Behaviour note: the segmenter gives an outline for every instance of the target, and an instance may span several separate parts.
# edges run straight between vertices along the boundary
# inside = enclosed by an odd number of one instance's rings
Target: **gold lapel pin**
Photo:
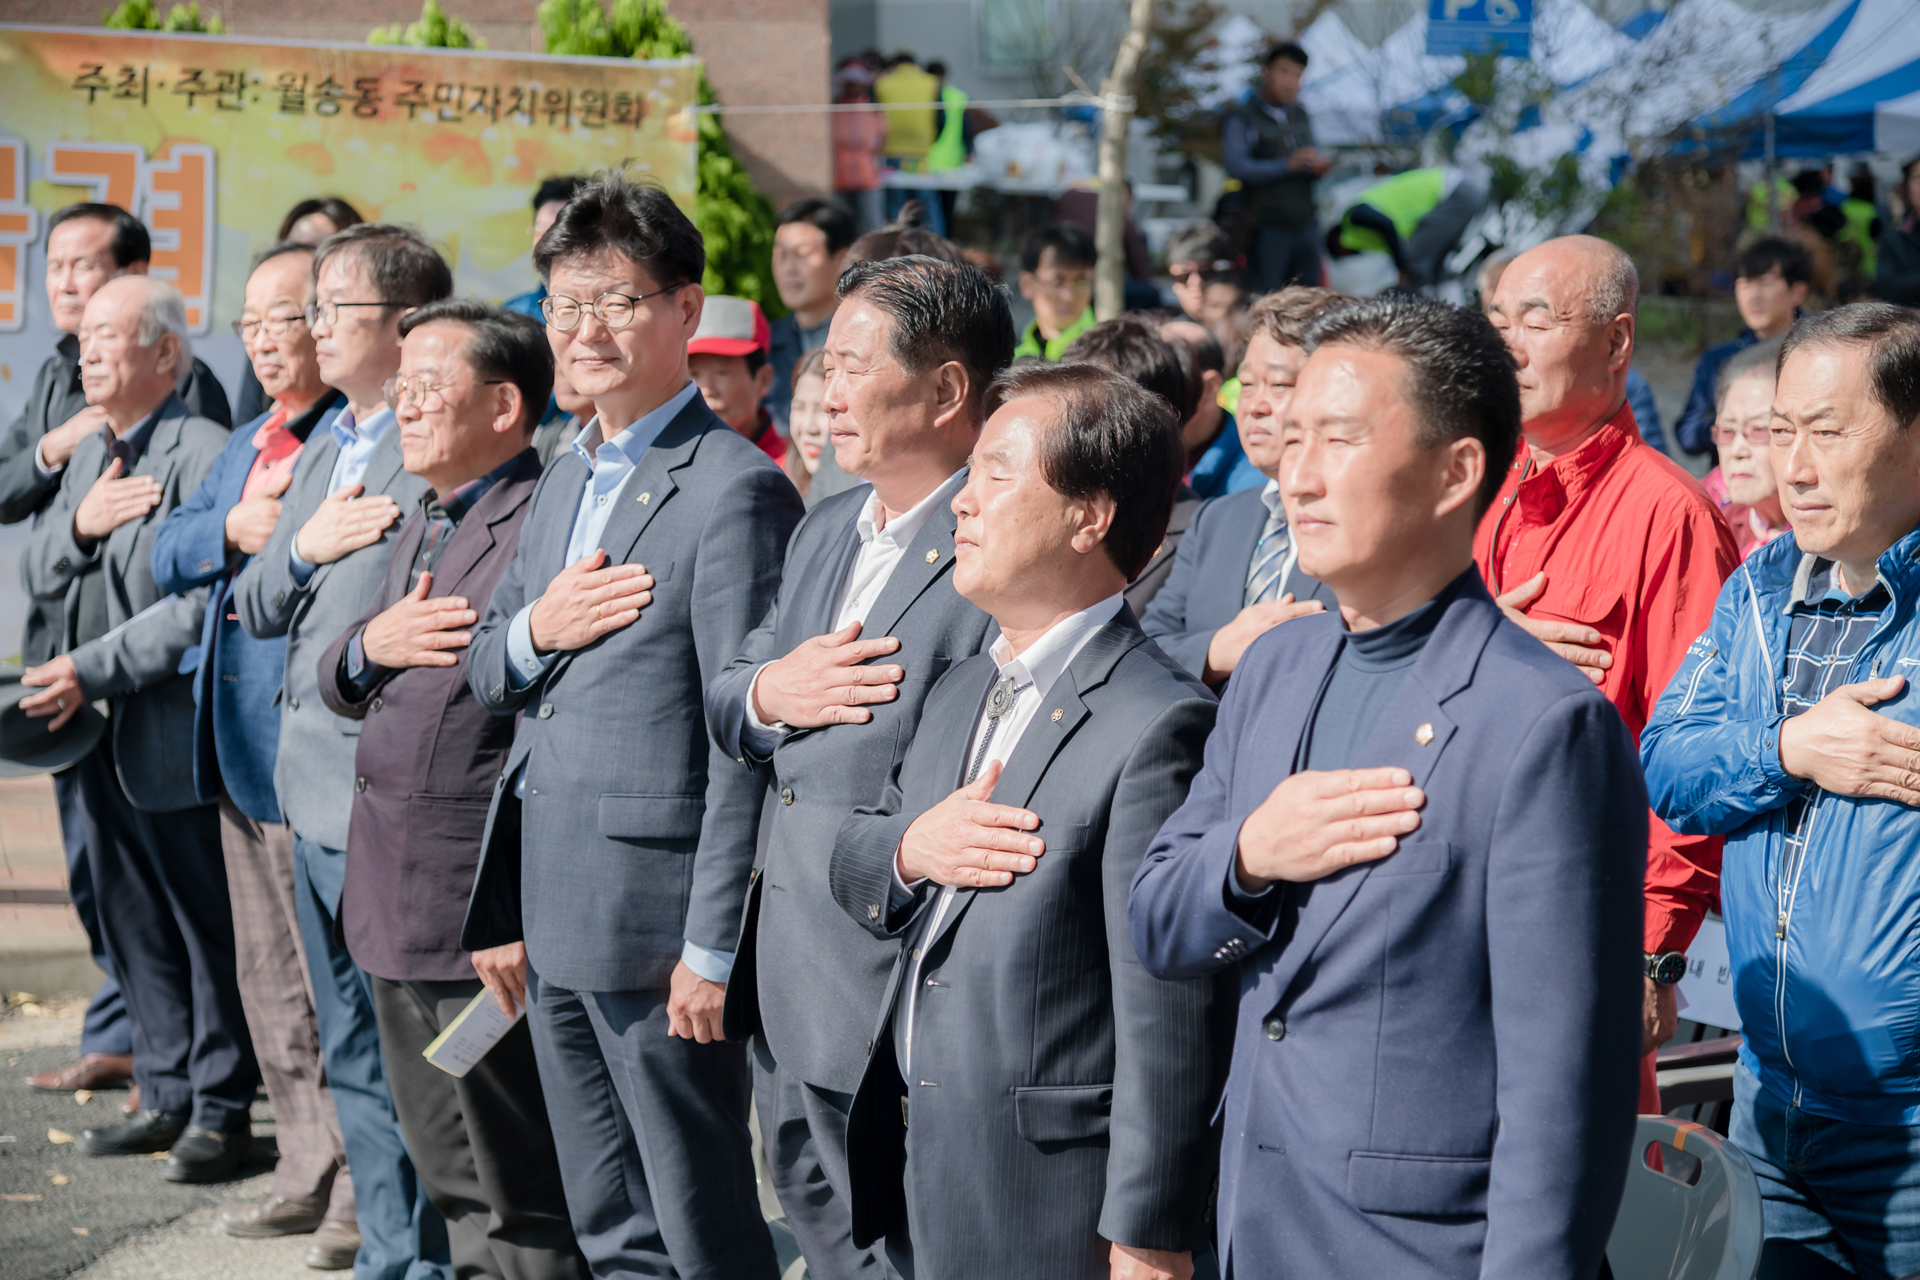
[[[642,492],[637,498],[637,502],[642,505],[648,505],[650,502],[651,492]]]
[[[1057,723],[1061,722],[1063,718],[1063,709],[1056,708],[1052,711],[1051,716],[1052,722]]]
[[[939,558],[939,554],[937,550],[931,549],[925,553],[925,562],[928,564],[933,564],[937,562]]]
[[[1434,729],[1431,723],[1423,723],[1415,731],[1414,736],[1417,743],[1423,747],[1430,744],[1435,735]]]

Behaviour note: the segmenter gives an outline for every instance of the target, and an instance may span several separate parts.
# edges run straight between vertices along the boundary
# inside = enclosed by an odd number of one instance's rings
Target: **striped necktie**
[[[1278,597],[1286,572],[1290,542],[1283,509],[1277,507],[1269,516],[1253,555],[1244,593],[1243,606],[1272,601]]]

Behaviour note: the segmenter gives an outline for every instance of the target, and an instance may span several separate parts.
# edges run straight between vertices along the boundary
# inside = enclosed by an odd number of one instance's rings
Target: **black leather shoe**
[[[172,1146],[164,1175],[167,1180],[182,1183],[206,1183],[226,1180],[232,1176],[238,1165],[250,1152],[252,1140],[250,1126],[224,1132],[199,1126],[189,1126]]]
[[[185,1130],[189,1114],[182,1111],[141,1110],[119,1124],[84,1130],[76,1144],[83,1153],[93,1156],[149,1154],[170,1149]]]

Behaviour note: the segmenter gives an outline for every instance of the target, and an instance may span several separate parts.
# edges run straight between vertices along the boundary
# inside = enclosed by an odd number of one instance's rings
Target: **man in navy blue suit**
[[[1284,425],[1278,479],[1302,569],[1333,589],[1339,607],[1252,642],[1237,668],[1189,799],[1163,826],[1134,883],[1129,923],[1141,961],[1160,977],[1192,977],[1240,966],[1239,1021],[1225,1104],[1217,1223],[1224,1276],[1302,1279],[1364,1276],[1591,1278],[1599,1268],[1625,1178],[1634,1123],[1641,988],[1640,889],[1646,845],[1645,791],[1629,733],[1593,684],[1502,615],[1472,564],[1472,535],[1514,454],[1521,419],[1513,363],[1483,317],[1423,298],[1358,303],[1318,320]]]
[[[305,317],[314,247],[288,242],[264,250],[248,279],[238,330],[270,409],[238,429],[198,490],[170,514],[155,536],[153,566],[160,589],[181,592],[208,588],[196,668],[192,765],[197,798],[219,805],[222,852],[232,899],[240,996],[277,1125],[278,1160],[272,1188],[262,1199],[223,1210],[219,1222],[229,1234],[250,1238],[317,1233],[306,1260],[335,1269],[350,1267],[360,1243],[340,1130],[322,1066],[310,981],[302,957],[295,911],[292,834],[282,815],[274,787],[286,638],[255,639],[241,627],[230,598],[233,581],[275,528],[284,492],[310,433],[340,410],[342,395],[324,385]]]

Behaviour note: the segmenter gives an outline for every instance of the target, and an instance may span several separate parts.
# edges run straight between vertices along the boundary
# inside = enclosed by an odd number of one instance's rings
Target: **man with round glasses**
[[[243,628],[257,638],[286,637],[286,656],[274,781],[279,807],[293,834],[294,889],[298,923],[312,984],[321,1051],[353,1181],[361,1244],[354,1271],[363,1280],[419,1280],[445,1267],[446,1247],[403,1145],[380,1055],[369,979],[336,939],[352,801],[365,782],[354,773],[358,725],[328,709],[318,690],[318,663],[327,647],[366,611],[385,576],[401,514],[416,507],[427,482],[404,471],[399,436],[383,387],[401,366],[400,320],[406,313],[452,293],[451,271],[432,245],[411,228],[362,222],[328,237],[314,250],[311,300],[305,312],[320,375],[347,403],[303,449],[271,535],[236,578],[231,601]]]
[[[747,1126],[749,1075],[744,1043],[722,1039],[721,1011],[754,855],[766,775],[708,742],[703,695],[771,605],[802,502],[775,462],[710,412],[690,376],[687,349],[703,311],[704,248],[698,231],[664,191],[608,174],[582,188],[535,247],[535,262],[549,291],[542,307],[558,375],[594,404],[595,418],[548,466],[522,526],[517,555],[501,577],[469,646],[468,681],[482,705],[521,719],[493,800],[462,944],[502,1003],[525,1006],[576,1237],[596,1276],[668,1274],[773,1280],[777,1264],[756,1193]]]

